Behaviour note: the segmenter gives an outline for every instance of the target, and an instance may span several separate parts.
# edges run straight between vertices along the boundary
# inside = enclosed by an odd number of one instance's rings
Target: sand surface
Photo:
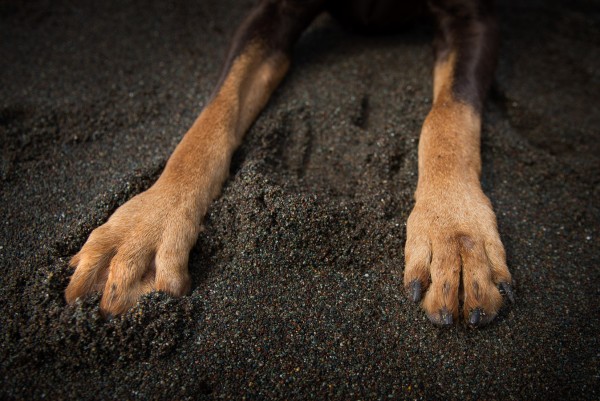
[[[105,221],[115,208],[153,183],[172,150],[211,94],[230,35],[252,3],[248,1],[6,1],[0,3],[0,296],[0,399],[386,399],[599,399],[600,321],[599,299],[600,179],[600,7],[598,1],[543,1],[500,3],[503,41],[494,90],[486,106],[482,138],[483,187],[493,203],[517,288],[517,304],[504,308],[492,326],[476,331],[459,325],[447,330],[435,328],[401,290],[406,222],[416,184],[418,133],[431,102],[431,29],[384,37],[363,37],[346,32],[327,16],[318,19],[297,45],[293,69],[237,151],[222,196],[213,204],[190,260],[194,291],[180,300],[152,293],[125,315],[106,322],[99,316],[97,295],[68,307],[62,295],[71,273],[67,263],[93,228]]]

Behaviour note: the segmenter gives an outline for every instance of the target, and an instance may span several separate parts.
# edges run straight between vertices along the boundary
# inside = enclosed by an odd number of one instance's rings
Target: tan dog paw
[[[422,306],[430,320],[437,325],[443,326],[450,325],[458,319],[461,302],[465,322],[473,326],[482,326],[494,319],[503,302],[501,291],[512,301],[514,300],[511,285],[512,279],[506,264],[505,252],[497,230],[496,219],[489,200],[477,186],[457,185],[450,189],[437,189],[420,192],[413,210],[407,222],[407,240],[405,250],[406,265],[404,276],[404,284],[410,298],[416,302],[420,301],[424,292]]]
[[[75,271],[65,292],[65,296],[68,303],[93,292],[102,292],[100,307],[104,314],[119,314],[124,312],[135,304],[142,295],[155,290],[162,291],[178,297],[190,290],[190,279],[187,267],[189,254],[197,238],[199,231],[199,217],[193,206],[184,202],[180,196],[153,188],[136,196],[120,207],[105,224],[94,230],[80,251],[72,259],[70,263]]]

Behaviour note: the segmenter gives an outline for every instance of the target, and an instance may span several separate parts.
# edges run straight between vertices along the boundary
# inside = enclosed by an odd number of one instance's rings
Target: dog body
[[[100,308],[108,314],[123,313],[145,293],[158,289],[179,297],[189,291],[190,280],[187,268],[189,253],[197,239],[201,222],[211,202],[218,194],[228,174],[232,154],[289,68],[293,45],[315,17],[326,10],[346,25],[362,31],[379,32],[391,31],[424,12],[436,19],[438,30],[434,43],[435,56],[433,105],[423,125],[419,145],[419,176],[414,207],[407,224],[404,283],[410,299],[420,303],[431,321],[439,325],[449,325],[458,319],[461,300],[464,320],[474,326],[486,324],[494,318],[502,303],[501,290],[512,300],[511,281],[491,204],[481,189],[479,178],[481,167],[480,150],[481,109],[492,78],[497,46],[497,26],[489,0],[430,0],[429,4],[420,1],[368,0],[263,0],[252,9],[235,34],[219,81],[207,105],[172,154],[161,176],[153,186],[121,206],[105,224],[94,230],[80,251],[71,261],[75,271],[66,290],[68,303],[93,291],[103,292]]]

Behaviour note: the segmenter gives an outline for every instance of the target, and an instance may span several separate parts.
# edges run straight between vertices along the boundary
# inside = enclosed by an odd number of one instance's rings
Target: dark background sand
[[[513,275],[518,283],[516,305],[505,308],[490,327],[474,331],[460,325],[444,331],[433,327],[401,291],[405,226],[416,182],[418,133],[431,101],[431,34],[429,29],[388,37],[363,37],[347,33],[328,17],[320,18],[298,43],[294,67],[236,154],[224,192],[211,209],[190,260],[193,294],[176,300],[161,294],[148,295],[127,315],[106,323],[98,315],[98,296],[67,307],[62,296],[70,274],[67,262],[94,229],[120,204],[153,183],[168,156],[207,99],[216,80],[229,37],[251,3],[247,1],[10,1],[0,2],[0,136],[3,150],[0,168],[0,374],[2,399],[125,399],[358,398],[599,399],[599,179],[600,9],[598,1],[530,2],[501,3],[503,43],[495,87],[486,108],[482,142],[484,188],[494,204]]]

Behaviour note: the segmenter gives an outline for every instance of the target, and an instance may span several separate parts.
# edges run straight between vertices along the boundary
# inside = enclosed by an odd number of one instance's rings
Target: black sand
[[[494,203],[511,270],[518,284],[516,305],[505,308],[492,325],[479,331],[459,325],[447,330],[435,329],[401,291],[405,226],[416,182],[418,133],[431,101],[431,35],[428,29],[391,37],[362,37],[345,32],[330,18],[322,17],[300,41],[293,70],[251,131],[237,154],[221,198],[212,206],[191,259],[193,294],[176,300],[161,294],[151,294],[125,316],[106,322],[98,314],[98,296],[67,308],[62,294],[71,272],[66,264],[93,228],[104,221],[117,206],[152,183],[170,153],[211,93],[230,34],[249,6],[249,1],[145,2],[27,1],[0,2],[0,134],[2,145],[0,188],[0,349],[1,399],[240,399],[244,398],[333,399],[421,398],[426,399],[599,399],[599,289],[600,11],[597,1],[502,3],[503,47],[495,88],[487,104],[482,143],[484,189]]]

